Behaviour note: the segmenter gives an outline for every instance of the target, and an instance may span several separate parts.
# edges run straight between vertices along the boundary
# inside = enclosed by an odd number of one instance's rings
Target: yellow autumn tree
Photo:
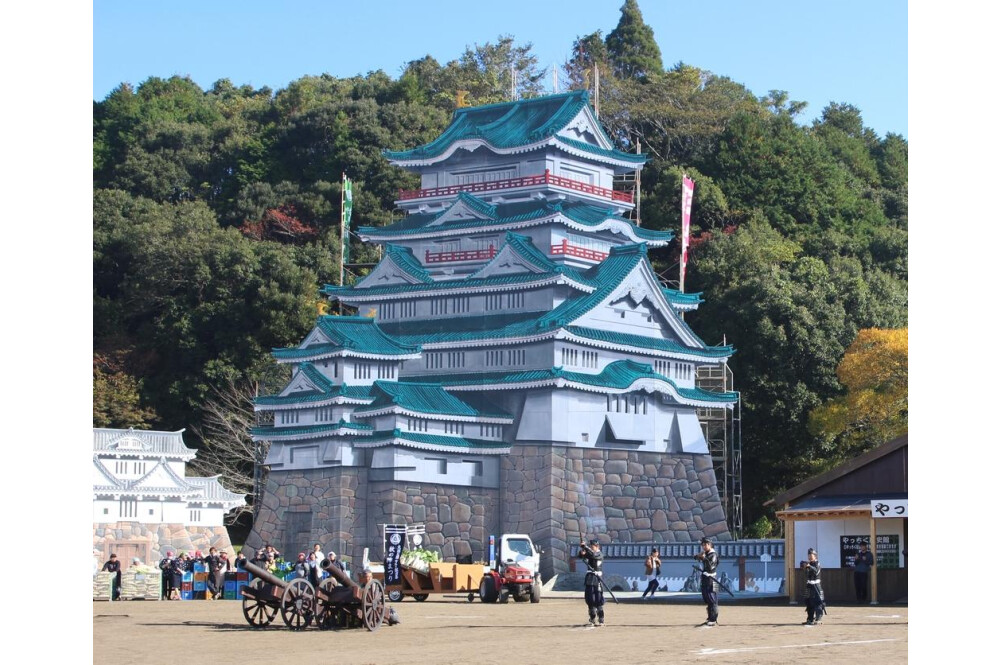
[[[824,449],[830,453],[826,462],[838,462],[864,452],[905,432],[908,426],[908,329],[862,329],[838,365],[837,376],[848,392],[811,411],[809,419],[810,431],[822,440]]]

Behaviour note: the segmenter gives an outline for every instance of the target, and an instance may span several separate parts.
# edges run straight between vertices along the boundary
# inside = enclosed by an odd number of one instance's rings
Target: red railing
[[[628,192],[617,191],[562,177],[552,175],[547,169],[543,175],[527,176],[519,178],[415,190],[399,190],[399,200],[408,200],[444,196],[452,196],[462,192],[470,193],[492,191],[542,185],[552,185],[627,203],[633,203],[633,195]]]
[[[491,245],[487,250],[475,250],[440,252],[435,252],[425,251],[425,264],[434,263],[479,260],[488,260],[493,258],[496,254],[495,247]]]
[[[550,254],[555,255],[566,255],[578,257],[596,261],[603,261],[608,255],[608,253],[589,249],[570,244],[564,239],[560,244],[551,246]]]

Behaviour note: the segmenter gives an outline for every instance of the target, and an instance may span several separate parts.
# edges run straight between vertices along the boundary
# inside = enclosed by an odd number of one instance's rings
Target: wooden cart
[[[405,596],[411,596],[417,601],[424,601],[432,594],[454,594],[467,593],[470,602],[475,598],[479,591],[481,581],[486,569],[483,564],[461,564],[450,562],[437,562],[428,564],[427,570],[420,570],[414,567],[401,565],[401,585],[386,588],[390,601],[398,602]],[[374,572],[374,577],[384,580],[384,573]]]

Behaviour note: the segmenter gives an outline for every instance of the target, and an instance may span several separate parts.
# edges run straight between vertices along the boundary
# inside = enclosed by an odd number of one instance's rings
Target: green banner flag
[[[353,202],[353,190],[352,181],[345,177],[343,182],[342,227],[342,261],[344,265],[350,262],[350,224]]]

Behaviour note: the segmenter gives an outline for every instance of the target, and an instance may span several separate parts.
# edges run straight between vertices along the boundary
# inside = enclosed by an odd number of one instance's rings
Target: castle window
[[[105,515],[109,514],[109,510],[108,508],[104,508],[103,510],[103,514]]]
[[[400,318],[405,318],[409,317],[411,318],[416,316],[416,301],[411,301],[407,302],[400,302]]]
[[[448,313],[448,299],[442,298],[431,299],[431,315],[442,315]]]
[[[463,460],[463,462],[470,465],[472,469],[472,476],[482,476],[483,472],[483,465],[482,461],[472,460]]]
[[[585,443],[589,442],[589,434],[587,433],[581,433],[581,441]]]
[[[487,294],[485,300],[487,311],[501,310],[503,307],[503,294]]]
[[[201,519],[200,510],[191,509],[189,512],[189,522],[199,522]]]
[[[503,365],[503,350],[491,350],[486,352],[486,366],[490,367]]]
[[[148,513],[150,516],[154,515],[154,509],[149,509]]]
[[[449,352],[447,355],[448,368],[461,368],[465,367],[465,352]]]
[[[434,353],[427,353],[425,356],[425,369],[440,369],[443,365],[443,353],[436,352]]]
[[[431,464],[432,464],[432,468],[436,468],[436,472],[443,475],[447,475],[447,459],[441,458],[426,458],[426,461]]]
[[[508,366],[523,366],[525,363],[525,351],[522,349],[509,349],[506,354],[507,361],[506,362]]]
[[[470,297],[456,297],[451,299],[451,308],[453,313],[465,313],[469,312],[470,306]]]
[[[119,504],[119,515],[123,518],[133,518],[137,516],[137,500],[120,500]]]
[[[524,295],[523,291],[518,293],[509,293],[507,296],[507,305],[508,309],[516,309],[523,308],[524,304]]]

